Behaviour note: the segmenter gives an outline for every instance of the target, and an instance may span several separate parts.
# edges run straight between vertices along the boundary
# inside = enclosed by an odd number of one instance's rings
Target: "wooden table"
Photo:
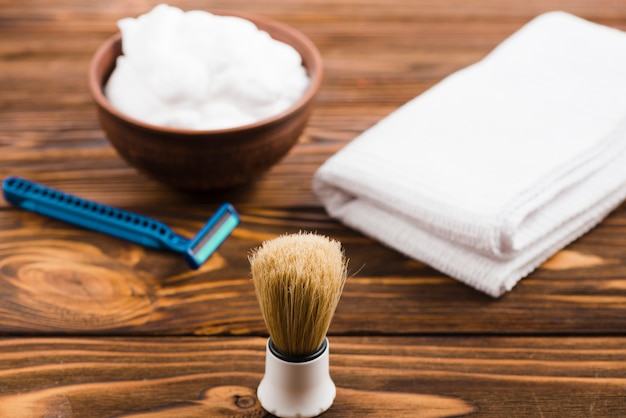
[[[249,278],[248,251],[266,239],[301,230],[314,230],[343,241],[355,275],[349,279],[330,331],[331,372],[339,391],[327,417],[429,417],[474,414],[487,417],[626,417],[626,206],[622,205],[595,229],[557,254],[501,299],[494,300],[416,261],[407,258],[328,218],[309,186],[314,170],[355,136],[450,73],[477,60],[537,14],[557,8],[626,31],[626,4],[623,0],[533,1],[463,0],[353,0],[179,1],[171,3],[186,9],[208,8],[246,11],[270,16],[295,26],[310,37],[324,56],[325,78],[310,125],[290,154],[257,182],[236,190],[195,196],[171,190],[130,168],[112,149],[97,122],[85,79],[88,63],[97,46],[116,31],[116,19],[145,13],[158,1],[0,0],[0,176],[21,175],[80,196],[161,219],[182,233],[192,235],[223,200],[232,202],[242,214],[242,224],[201,271],[189,271],[178,255],[150,250],[10,207],[0,202],[0,417],[174,417],[265,416],[254,394],[264,370],[266,332]]]

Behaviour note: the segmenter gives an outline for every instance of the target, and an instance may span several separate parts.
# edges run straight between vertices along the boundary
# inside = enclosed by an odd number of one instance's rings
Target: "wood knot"
[[[18,247],[0,260],[0,274],[3,279],[0,290],[5,298],[11,300],[10,304],[17,307],[15,311],[15,323],[22,327],[46,330],[51,326],[57,329],[87,330],[91,331],[122,327],[144,322],[153,312],[154,289],[148,281],[142,280],[132,268],[120,263],[114,263],[96,248],[85,243],[50,240],[33,241],[29,247]]]
[[[236,395],[234,397],[234,402],[237,407],[241,409],[249,409],[255,406],[257,402],[255,397],[247,395],[242,396]]]

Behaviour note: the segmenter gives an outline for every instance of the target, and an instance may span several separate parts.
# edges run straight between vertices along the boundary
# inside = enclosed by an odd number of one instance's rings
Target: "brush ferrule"
[[[305,363],[314,360],[322,355],[326,349],[328,345],[328,340],[325,338],[322,343],[318,350],[312,353],[305,356],[293,356],[287,355],[279,351],[276,347],[273,341],[270,336],[268,343],[268,348],[272,354],[281,360],[291,363]]]

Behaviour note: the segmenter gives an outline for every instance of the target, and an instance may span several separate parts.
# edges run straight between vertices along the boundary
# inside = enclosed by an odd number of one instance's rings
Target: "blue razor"
[[[77,197],[19,177],[12,176],[4,179],[2,184],[4,196],[7,201],[21,208],[46,216],[133,242],[147,247],[164,250],[171,250],[183,254],[186,261],[192,269],[197,269],[210,257],[225,240],[239,223],[239,217],[233,206],[227,203],[223,204],[191,240],[175,233],[164,223],[144,216]]]

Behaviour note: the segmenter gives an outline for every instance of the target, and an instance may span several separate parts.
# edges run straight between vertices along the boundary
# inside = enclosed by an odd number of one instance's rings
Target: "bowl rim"
[[[288,34],[298,42],[311,56],[310,64],[306,67],[310,82],[307,88],[300,98],[286,109],[278,113],[251,123],[227,128],[202,130],[168,127],[148,123],[132,117],[117,109],[104,94],[104,85],[107,80],[100,80],[97,76],[98,63],[102,60],[107,51],[112,48],[115,43],[122,42],[121,32],[117,32],[102,43],[97,49],[90,60],[88,72],[88,84],[91,95],[96,104],[120,120],[146,130],[163,134],[172,134],[190,137],[234,133],[248,131],[279,122],[304,108],[317,94],[323,78],[323,64],[320,52],[312,41],[300,31],[289,25],[275,19],[246,12],[215,10],[207,11],[213,15],[239,17],[249,20],[262,30],[268,32],[262,27],[270,27],[281,32]],[[299,50],[294,47],[302,59],[304,64],[304,58]],[[112,68],[116,68],[114,62]]]

